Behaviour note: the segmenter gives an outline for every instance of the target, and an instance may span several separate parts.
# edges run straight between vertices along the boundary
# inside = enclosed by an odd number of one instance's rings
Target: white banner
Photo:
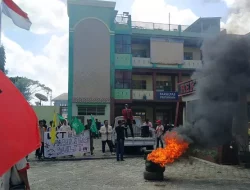
[[[44,156],[48,158],[65,156],[70,155],[75,155],[79,153],[83,154],[84,153],[90,152],[90,134],[89,130],[85,130],[84,132],[78,135],[73,135],[72,132],[57,132],[56,136],[56,140],[55,144],[52,144],[50,139],[50,132],[46,132],[44,135]]]

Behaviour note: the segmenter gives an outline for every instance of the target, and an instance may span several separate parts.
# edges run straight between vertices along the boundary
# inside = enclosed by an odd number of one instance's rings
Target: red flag
[[[5,75],[1,70],[0,73],[0,156],[0,176],[20,160],[36,149],[40,147],[40,135],[38,127],[38,120],[36,115],[32,108],[29,104],[24,97],[10,80]]]
[[[26,13],[11,0],[3,0],[2,3],[2,12],[11,19],[12,19],[13,23],[19,27],[24,29],[29,30],[32,24],[29,18],[27,13]]]

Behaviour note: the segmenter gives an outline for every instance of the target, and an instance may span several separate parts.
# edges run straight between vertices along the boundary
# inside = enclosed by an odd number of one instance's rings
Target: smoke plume
[[[227,19],[224,26],[228,33],[237,34],[245,34],[250,32],[250,24],[249,20],[250,14],[250,1],[248,0],[203,0],[204,3],[212,3],[225,2],[227,5],[229,10],[227,15]]]
[[[204,66],[201,70],[194,73],[193,77],[197,79],[196,93],[199,98],[195,106],[195,110],[192,114],[194,115],[194,121],[186,126],[178,128],[178,131],[183,137],[197,144],[205,146],[214,146],[223,144],[231,140],[234,129],[232,128],[234,116],[238,114],[242,111],[243,117],[246,112],[245,107],[239,107],[239,103],[241,99],[241,95],[245,96],[250,86],[250,39],[245,36],[222,34],[212,39],[205,40],[202,47]],[[240,124],[236,126],[238,131],[246,131],[246,126]]]
[[[250,24],[249,20],[250,14],[250,1],[248,0],[235,0],[231,7],[230,8],[228,18],[226,24],[226,28],[229,33],[242,34],[244,34],[249,33],[250,29]]]

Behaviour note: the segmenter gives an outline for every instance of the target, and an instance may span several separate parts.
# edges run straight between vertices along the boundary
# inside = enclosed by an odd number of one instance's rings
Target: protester
[[[174,125],[170,123],[170,122],[167,118],[165,121],[164,129],[164,133],[168,131],[171,131],[174,127]]]
[[[124,119],[126,123],[126,127],[129,126],[131,133],[131,135],[134,139],[133,126],[133,119],[132,110],[128,108],[128,106],[129,105],[125,104],[125,107],[122,111],[123,119]],[[125,130],[126,136],[127,139],[128,137],[127,130]]]
[[[117,133],[116,142],[116,151],[117,161],[124,161],[123,156],[124,152],[124,148],[125,132],[125,127],[126,126],[122,125],[122,121],[119,120],[118,122],[118,126],[115,127],[116,135]]]
[[[101,127],[100,130],[102,141],[102,151],[104,156],[105,154],[105,149],[106,143],[108,144],[111,154],[113,154],[112,136],[112,131],[113,133],[112,126],[108,125],[108,120],[105,120],[104,122],[104,126]]]
[[[53,121],[50,121],[49,126],[48,128],[47,126],[46,132],[50,132],[53,124]]]
[[[153,126],[151,122],[148,120],[150,119],[146,119],[144,123],[143,122],[143,126],[149,126],[149,128],[153,128]]]
[[[62,125],[62,122],[60,121],[57,127],[58,132],[59,131]]]
[[[70,132],[71,131],[71,127],[68,125],[66,120],[62,120],[62,125],[59,130],[59,131]]]
[[[44,133],[46,130],[44,126],[44,122],[45,121],[41,120],[39,122],[39,127],[41,142],[41,146],[40,148],[36,150],[36,158],[37,156],[39,160],[40,159],[42,158],[43,155],[44,157]]]
[[[46,132],[51,132],[53,125],[53,121],[50,121],[50,126],[48,127],[47,128]],[[58,127],[56,127],[56,131],[58,131]],[[56,157],[52,157],[52,159],[56,159]]]
[[[26,159],[27,158],[24,158],[18,162],[11,168],[5,173],[3,174],[1,183],[0,184],[0,190],[10,190],[14,189],[23,190],[30,190],[30,188],[27,171],[29,169],[29,165]]]
[[[45,130],[46,131],[47,131],[47,127],[46,120],[43,119],[42,122],[43,122],[43,126]]]
[[[101,123],[97,118],[95,122],[96,122],[96,125],[98,131],[99,131],[101,127]],[[98,133],[97,136],[98,140],[100,137],[100,133]]]
[[[161,147],[163,148],[163,144],[162,137],[164,133],[164,128],[161,122],[161,120],[157,120],[156,123],[157,123],[156,132],[157,142],[157,146],[155,147],[159,148],[159,141],[161,143]]]
[[[52,127],[53,123],[53,121],[50,121],[50,126],[48,127],[47,128],[46,132],[51,132]],[[56,131],[58,131],[58,127],[56,127]]]
[[[94,149],[93,141],[94,133],[91,131],[92,121],[93,120],[89,119],[87,121],[87,125],[85,125],[85,130],[89,130],[90,132],[90,149],[91,155],[94,155],[93,151]],[[86,155],[85,152],[84,155]]]

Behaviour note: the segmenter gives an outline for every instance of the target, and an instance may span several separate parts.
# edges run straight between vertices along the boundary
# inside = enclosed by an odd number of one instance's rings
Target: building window
[[[131,36],[129,35],[116,35],[115,38],[115,53],[120,54],[131,54]]]
[[[193,60],[193,52],[184,52],[184,60]]]
[[[129,71],[116,71],[115,74],[115,89],[130,89],[131,87],[131,72]]]
[[[66,106],[61,106],[60,109],[60,115],[61,115],[65,118],[67,118],[68,112],[68,107]]]
[[[105,106],[83,106],[79,105],[78,108],[78,115],[81,115],[79,116],[84,115],[105,115]]]
[[[145,50],[132,50],[132,56],[135,57],[147,58],[147,51]]]
[[[135,89],[141,89],[145,90],[146,88],[146,80],[133,80],[132,83],[133,84],[132,88]]]
[[[144,121],[146,120],[146,111],[144,110],[134,110],[133,113],[134,116],[140,116],[143,122]]]
[[[172,86],[170,81],[156,81],[156,90],[163,91],[172,91]]]

